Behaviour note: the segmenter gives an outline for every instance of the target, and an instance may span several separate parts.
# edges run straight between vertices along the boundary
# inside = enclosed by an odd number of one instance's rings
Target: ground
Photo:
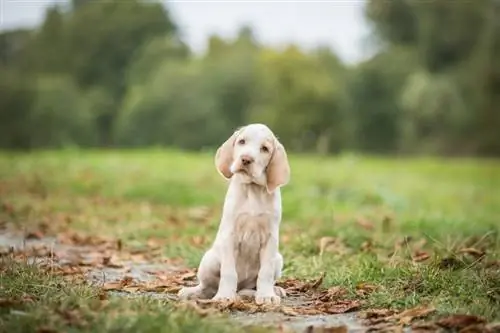
[[[97,331],[104,332],[234,332],[234,324],[245,325],[247,331],[317,330],[313,326],[330,325],[329,332],[365,330],[397,330],[412,325],[414,331],[465,328],[493,331],[500,314],[500,161],[464,159],[380,158],[351,155],[326,158],[291,155],[292,181],[282,190],[283,206],[280,247],[285,259],[283,278],[279,283],[291,294],[280,308],[259,308],[247,300],[234,304],[181,303],[174,296],[180,286],[195,283],[195,271],[201,257],[215,236],[227,183],[215,171],[212,152],[194,154],[156,149],[133,151],[65,151],[22,154],[0,153],[0,210],[2,257],[0,272],[0,330],[11,332]]]

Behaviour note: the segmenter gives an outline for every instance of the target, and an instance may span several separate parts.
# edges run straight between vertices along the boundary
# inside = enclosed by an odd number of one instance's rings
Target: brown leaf
[[[360,217],[361,218],[358,218],[356,222],[357,222],[358,225],[367,230],[373,230],[374,228],[374,223],[364,218]]]
[[[337,238],[331,237],[322,237],[319,242],[319,247],[320,253],[318,254],[322,255],[326,252],[338,254],[344,254],[348,252],[346,247],[342,241],[342,240]]]
[[[86,323],[82,315],[79,311],[75,309],[71,310],[63,309],[59,309],[55,311],[64,319],[67,325],[78,327],[84,327]]]
[[[354,300],[346,300],[344,301],[333,302],[327,303],[321,303],[315,307],[317,308],[315,309],[319,309],[321,312],[331,314],[339,314],[349,312],[354,310],[358,308],[362,304],[358,301]]]
[[[300,315],[291,308],[286,306],[282,306],[284,307],[281,307],[281,312],[286,315],[291,316],[296,316]]]
[[[356,286],[356,294],[360,296],[365,296],[370,294],[379,288],[379,286],[367,283],[361,283]]]
[[[500,333],[500,322],[496,322],[486,325],[486,327],[487,331],[493,333]]]
[[[485,251],[480,250],[473,248],[463,248],[458,251],[459,253],[468,254],[473,256],[476,258],[480,258],[484,256],[486,254]]]
[[[449,316],[439,319],[436,323],[438,325],[450,329],[459,329],[464,328],[468,326],[485,323],[486,321],[485,319],[477,316],[472,315],[458,314],[453,315]]]
[[[368,327],[367,332],[403,332],[401,326],[388,322],[381,322],[374,325],[372,325]]]
[[[130,293],[134,293],[138,292],[141,288],[142,287],[136,286],[126,286],[121,289],[124,291]]]
[[[440,330],[439,326],[438,326],[433,323],[428,323],[422,322],[420,323],[416,323],[411,326],[412,333],[423,333],[436,332]]]
[[[423,318],[436,311],[435,307],[419,306],[414,308],[406,310],[396,316],[399,320],[400,323],[405,325],[409,324],[413,320],[417,318]]]
[[[122,290],[124,286],[119,282],[107,282],[103,284],[102,289],[106,291],[117,290]]]
[[[386,309],[382,308],[383,309],[372,309],[364,311],[359,315],[362,318],[367,319],[389,317],[394,315],[395,311],[390,309]]]
[[[36,239],[38,240],[43,238],[44,237],[44,233],[42,231],[38,230],[37,231],[33,231],[29,232],[25,235],[25,239]]]
[[[373,242],[370,240],[366,240],[368,241],[364,241],[361,246],[361,251],[366,252],[370,252],[373,248]]]
[[[20,304],[19,300],[18,300],[11,298],[0,298],[0,308],[8,308],[13,307]]]
[[[459,330],[459,333],[480,333],[489,332],[487,328],[486,328],[484,324],[477,324],[475,325],[471,325]]]
[[[320,293],[320,295],[316,298],[323,302],[329,302],[339,298],[343,296],[347,293],[346,289],[339,286],[334,286]]]
[[[422,262],[430,258],[430,256],[427,252],[421,251],[416,251],[416,252],[413,256],[412,260],[415,262]]]
[[[303,282],[296,279],[291,279],[278,283],[278,285],[284,288],[288,291],[293,293],[294,292],[305,292],[314,290],[318,288],[321,284],[326,274],[325,272],[322,272],[320,277],[318,279],[311,281],[307,282]]]

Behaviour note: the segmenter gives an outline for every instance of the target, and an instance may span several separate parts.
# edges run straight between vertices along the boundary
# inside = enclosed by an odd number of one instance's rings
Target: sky
[[[195,52],[201,52],[205,49],[208,36],[215,34],[228,38],[234,37],[242,24],[251,26],[258,40],[265,45],[280,46],[293,43],[305,49],[309,49],[321,46],[328,46],[333,50],[347,63],[356,63],[371,55],[367,40],[370,30],[363,16],[364,0],[303,0],[299,1],[269,0],[172,0],[165,2],[174,20],[180,27],[183,38]],[[56,2],[65,3],[67,0],[0,0],[0,30],[39,25],[43,21],[45,8]]]

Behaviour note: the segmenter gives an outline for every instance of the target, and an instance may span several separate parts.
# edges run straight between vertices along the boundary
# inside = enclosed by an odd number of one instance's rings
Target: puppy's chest
[[[235,221],[233,233],[233,237],[235,249],[240,256],[251,256],[259,253],[259,251],[263,245],[267,243],[271,233],[271,219],[270,215],[265,213],[257,214],[241,213]]]

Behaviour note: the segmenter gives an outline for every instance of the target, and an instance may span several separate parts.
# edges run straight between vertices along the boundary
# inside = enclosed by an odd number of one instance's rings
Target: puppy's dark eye
[[[238,142],[239,145],[244,145],[246,141],[244,140],[246,139],[240,139]]]
[[[261,149],[262,152],[267,153],[269,152],[269,148],[266,146],[262,146]]]

